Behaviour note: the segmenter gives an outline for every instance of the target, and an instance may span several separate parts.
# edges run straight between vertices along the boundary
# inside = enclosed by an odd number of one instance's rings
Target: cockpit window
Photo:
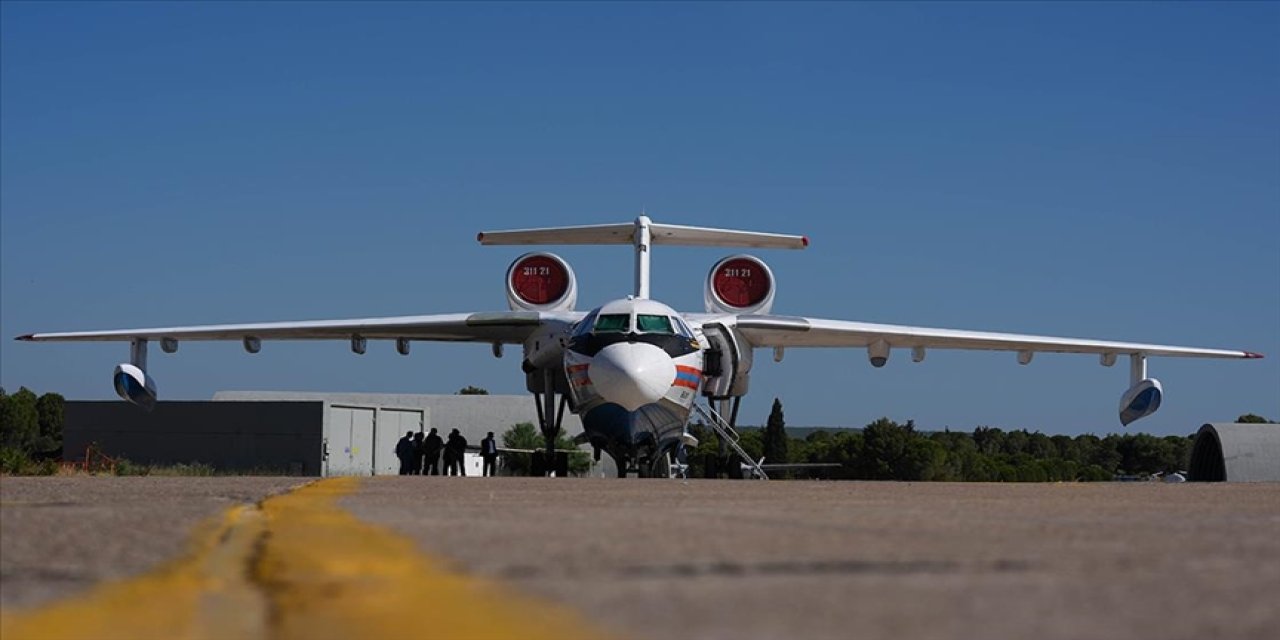
[[[670,318],[664,315],[657,315],[637,314],[637,331],[643,333],[655,333],[673,335],[674,332]]]
[[[630,314],[603,314],[598,317],[594,328],[596,333],[615,333],[628,331],[630,327]]]
[[[573,335],[578,336],[583,335],[590,332],[594,326],[598,311],[593,311],[583,318],[575,327]]]
[[[679,335],[689,338],[693,338],[692,330],[689,327],[678,315],[672,318],[675,322]]]

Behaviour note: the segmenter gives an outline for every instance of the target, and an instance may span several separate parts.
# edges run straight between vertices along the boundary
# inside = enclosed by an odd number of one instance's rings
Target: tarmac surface
[[[0,477],[0,607],[29,606],[76,594],[100,582],[137,575],[181,554],[187,547],[194,527],[235,505],[251,503],[309,482],[310,478],[238,478],[73,476],[69,477]]]
[[[405,546],[458,574],[498,583],[519,594],[563,605],[606,632],[629,638],[962,638],[1201,637],[1272,638],[1280,623],[1280,485],[1115,483],[1079,484],[978,484],[749,481],[389,477],[363,479],[335,502],[359,520],[413,541]],[[3,478],[0,484],[0,602],[8,612],[76,595],[94,581],[144,572],[181,550],[197,521],[239,502],[251,502],[285,490],[307,479],[214,478]],[[414,615],[414,637],[458,637],[444,628],[432,633],[428,603]],[[478,615],[505,607],[500,598],[480,608]]]

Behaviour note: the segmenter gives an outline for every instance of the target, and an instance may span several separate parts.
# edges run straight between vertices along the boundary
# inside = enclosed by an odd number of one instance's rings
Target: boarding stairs
[[[736,430],[712,407],[694,403],[693,408],[703,419],[706,425],[710,427],[744,462],[752,471],[755,477],[767,480],[768,476],[762,466],[763,458],[759,461],[754,460],[739,444],[740,436]]]

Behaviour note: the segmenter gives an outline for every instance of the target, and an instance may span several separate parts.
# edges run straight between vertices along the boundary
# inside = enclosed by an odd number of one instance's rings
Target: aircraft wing
[[[38,341],[131,341],[135,339],[156,340],[238,340],[249,338],[264,340],[314,340],[362,338],[371,339],[401,339],[433,341],[505,343],[521,343],[537,328],[548,322],[574,323],[585,314],[581,312],[558,312],[508,311],[369,318],[360,319],[233,324],[54,333],[40,333],[18,336],[17,340]]]
[[[801,317],[762,315],[737,315],[734,323],[739,331],[756,347],[867,347],[882,340],[891,348],[923,348],[1123,355],[1137,353],[1152,356],[1223,358],[1262,358],[1261,354],[1238,350],[1212,349],[1061,337],[972,331],[880,324]]]

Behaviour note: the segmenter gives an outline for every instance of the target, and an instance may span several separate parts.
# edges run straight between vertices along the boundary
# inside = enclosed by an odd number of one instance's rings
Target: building
[[[537,423],[537,410],[531,397],[520,395],[432,395],[231,391],[217,393],[212,401],[162,401],[150,412],[120,401],[68,401],[64,431],[64,460],[82,459],[88,446],[93,443],[105,454],[148,466],[202,462],[219,471],[277,473],[312,476],[397,474],[399,463],[393,449],[405,432],[427,432],[434,426],[444,438],[456,427],[473,447],[491,430],[498,437],[513,424],[525,422]],[[464,460],[468,475],[480,475],[481,462],[477,453],[469,452]],[[567,413],[562,426],[570,436],[582,431],[577,417]]]

